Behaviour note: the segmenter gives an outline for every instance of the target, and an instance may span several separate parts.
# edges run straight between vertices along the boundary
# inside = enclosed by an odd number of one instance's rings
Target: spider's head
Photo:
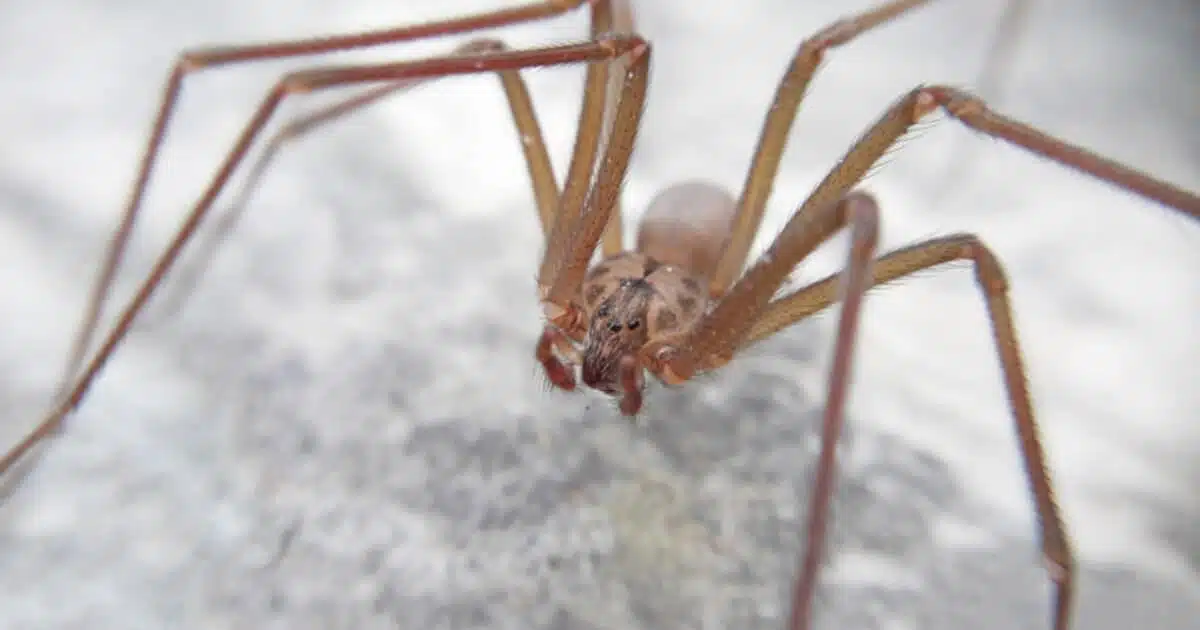
[[[655,293],[654,288],[643,278],[623,278],[615,289],[592,312],[583,351],[582,380],[589,387],[610,394],[621,394],[619,364],[622,357],[636,354],[648,340],[647,316]]]

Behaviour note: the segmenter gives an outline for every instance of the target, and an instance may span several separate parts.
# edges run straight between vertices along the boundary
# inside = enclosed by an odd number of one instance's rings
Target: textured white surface
[[[395,615],[411,627],[672,627],[678,617],[778,628],[780,591],[790,573],[829,344],[829,316],[796,327],[707,381],[650,396],[643,428],[631,430],[606,403],[544,391],[530,354],[539,327],[532,280],[541,243],[516,139],[493,78],[451,80],[390,101],[287,150],[200,288],[178,314],[147,317],[26,484],[0,508],[0,612],[4,627],[242,627],[262,624],[367,625]],[[1196,484],[1200,484],[1200,362],[1200,231],[1179,216],[945,123],[909,143],[867,185],[884,206],[884,247],[957,231],[979,232],[1007,264],[1033,389],[1062,503],[1084,566],[1082,614],[1088,627],[1182,627],[1185,611],[1200,611]],[[876,292],[868,302],[834,555],[823,605],[825,627],[873,625],[895,618],[926,627],[1042,625],[1045,613],[1030,512],[982,308],[969,270],[960,269]],[[179,48],[202,43],[277,38],[424,20],[494,3],[464,0],[419,3],[286,1],[107,4],[57,0],[0,5],[0,313],[0,439],[15,441],[49,396],[106,235],[122,202],[167,69]],[[1197,71],[1200,12],[1183,0],[1124,5],[1076,1],[1038,4],[997,107],[1193,190],[1200,189]],[[799,40],[842,14],[867,4],[776,2],[735,8],[727,2],[643,3],[639,30],[656,44],[650,103],[624,201],[634,214],[666,183],[699,176],[737,188],[776,81]],[[852,139],[900,93],[923,81],[971,85],[1002,3],[946,0],[830,55],[798,119],[763,232],[770,236]],[[282,64],[203,74],[188,84],[128,269],[145,269]],[[582,72],[574,69],[527,72],[560,173],[569,152]],[[502,33],[513,46],[567,41],[586,32],[583,13]],[[799,276],[814,279],[842,260],[837,246],[824,249]],[[413,56],[449,48],[441,40],[352,58]],[[949,184],[950,159],[965,146],[974,160]],[[292,541],[281,561],[269,561],[283,538]]]

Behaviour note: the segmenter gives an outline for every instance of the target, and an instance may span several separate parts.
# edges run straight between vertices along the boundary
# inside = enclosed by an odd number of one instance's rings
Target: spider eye
[[[605,318],[611,315],[611,309],[610,305],[606,303],[600,306],[598,310],[596,311],[595,316],[602,318]]]
[[[637,329],[641,323],[639,319],[632,319],[627,323],[627,327],[631,330]]]
[[[609,323],[608,329],[613,332],[618,332],[621,328],[621,323],[614,321]]]

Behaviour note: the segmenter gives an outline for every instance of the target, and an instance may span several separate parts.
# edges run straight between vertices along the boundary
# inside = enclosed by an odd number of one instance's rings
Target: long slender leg
[[[843,227],[850,226],[851,245],[845,274],[838,277],[843,305],[838,325],[822,426],[822,445],[808,518],[806,546],[793,595],[789,629],[799,630],[808,626],[829,514],[836,462],[836,446],[840,436],[862,300],[871,280],[871,262],[878,242],[879,222],[877,205],[868,194],[853,192],[835,203],[816,208],[812,213],[796,212],[772,245],[726,298],[726,304],[735,300],[744,305],[755,304],[760,296],[764,305],[793,268]],[[652,371],[668,382],[677,382],[690,377],[691,373],[680,373],[663,351],[672,352],[670,346],[646,347],[641,360]],[[719,344],[714,348],[707,344],[713,336],[700,333],[679,344],[676,349],[702,356],[723,351]],[[741,317],[714,321],[710,326],[747,326],[758,319],[754,306],[747,306]]]
[[[619,196],[614,205],[609,221],[602,238],[601,247],[604,256],[609,257],[624,251],[624,233],[621,206]],[[616,114],[617,100],[624,73],[627,69],[619,60],[610,74],[608,82],[602,133],[606,139],[610,136]],[[636,33],[636,26],[634,12],[629,0],[614,0],[612,7],[612,32],[627,34]],[[605,145],[599,150],[605,150]]]
[[[152,314],[153,319],[171,317],[181,309],[187,297],[191,295],[215,255],[218,246],[226,240],[242,217],[251,198],[279,151],[286,145],[302,137],[321,125],[333,121],[391,95],[411,88],[416,82],[405,81],[371,88],[364,92],[346,100],[294,119],[283,125],[265,144],[264,149],[251,167],[245,180],[237,190],[228,208],[213,221],[213,228],[206,234],[197,234],[193,255],[176,272],[176,279],[165,289],[167,293],[160,298],[161,305]]]
[[[904,132],[932,107],[920,90],[914,90],[896,103],[841,160],[795,212],[772,246],[738,281],[684,339],[648,344],[645,350],[648,367],[667,383],[679,383],[692,377],[696,372],[716,369],[730,361],[756,316],[763,310],[794,267],[838,227],[837,214],[826,210],[835,205]]]
[[[387,96],[412,86],[416,81],[407,81],[400,84],[380,86],[293,121],[282,128],[271,138],[236,196],[234,202],[210,237],[203,243],[193,268],[201,269],[215,246],[231,229],[267,167],[283,144],[291,141],[319,126],[370,105]],[[531,178],[544,237],[550,242],[559,199],[559,189],[527,87],[516,71],[498,72],[512,112]],[[616,109],[616,99],[623,73],[609,73],[606,65],[594,64],[589,67],[579,125],[586,133],[578,134],[568,176],[577,178],[570,194],[582,199],[602,135],[607,138]],[[610,32],[633,34],[632,10],[627,0],[593,0],[592,5],[591,38]],[[456,48],[455,54],[475,53],[501,50],[506,47],[497,40],[476,40]],[[605,254],[614,243],[620,249],[622,228],[618,208],[605,233]],[[186,293],[194,284],[195,274],[190,274],[178,283],[177,296]],[[168,303],[166,311],[174,310],[176,304]],[[599,134],[594,133],[602,120],[603,126]]]
[[[890,253],[875,262],[869,284],[875,286],[958,260],[968,260],[973,263],[978,284],[982,292],[1005,379],[1005,384],[1026,473],[1035,501],[1047,570],[1057,589],[1053,617],[1055,630],[1064,630],[1068,627],[1074,586],[1075,561],[1068,535],[1058,507],[1033,411],[1026,375],[1008,296],[1008,282],[1002,266],[995,255],[975,236],[963,234],[925,241]],[[832,305],[837,299],[837,287],[845,282],[836,274],[775,300],[755,322],[743,343],[743,347],[765,338]],[[804,571],[798,586],[810,599],[816,578],[815,572]],[[812,501],[819,506],[827,506],[831,501],[832,488],[819,485]],[[821,543],[813,533],[818,524],[810,521],[807,557],[811,559]],[[832,476],[832,463],[823,459],[818,468],[818,480]],[[832,451],[831,436],[825,434],[826,446]]]
[[[83,320],[71,348],[59,389],[61,397],[81,365],[90,347],[102,312],[140,210],[146,188],[186,77],[200,70],[263,59],[278,59],[363,48],[498,27],[545,18],[571,10],[583,4],[587,0],[545,0],[520,6],[453,19],[363,33],[246,45],[206,47],[181,53],[168,78],[150,136],[141,158],[136,178],[117,228],[109,244],[96,282],[88,299]]]
[[[759,226],[772,189],[789,133],[805,93],[827,50],[847,43],[866,31],[890,22],[910,10],[926,4],[931,0],[893,0],[874,9],[835,22],[804,41],[799,47],[778,87],[767,117],[746,179],[727,243],[716,271],[710,280],[710,293],[714,296],[723,295],[742,272],[751,245]]]
[[[553,225],[546,240],[546,246],[538,272],[539,286],[544,293],[567,254],[568,235],[584,209],[585,200],[593,175],[596,157],[603,143],[606,154],[611,130],[605,121],[614,115],[607,112],[614,107],[611,102],[618,92],[617,88],[624,82],[625,67],[621,73],[610,73],[607,65],[603,67],[594,64],[587,69],[582,106],[577,126],[576,141]],[[614,13],[611,3],[595,7],[593,19],[593,37],[614,27]]]
[[[576,302],[587,266],[608,223],[622,186],[639,129],[645,101],[651,52],[650,46],[643,42],[629,50],[628,66],[615,114],[613,125],[598,172],[581,208],[575,209],[568,205],[566,192],[556,222],[555,234],[548,246],[538,280],[543,312],[548,324],[556,327],[575,338],[582,333],[581,321],[582,311]]]
[[[918,100],[927,99],[967,126],[994,137],[1002,139],[1036,154],[1046,157],[1063,165],[1088,174],[1130,192],[1158,202],[1193,218],[1200,219],[1200,196],[1110,159],[1052,136],[1031,126],[993,111],[979,98],[963,90],[947,86],[931,86],[917,91]]]
[[[964,124],[1134,193],[1156,201],[1194,218],[1200,219],[1200,196],[1074,145],[990,110],[983,101],[963,91],[944,86],[917,87],[902,97],[862,136],[842,159],[817,186],[795,214],[807,215],[842,198],[910,127],[939,106]],[[782,281],[780,271],[784,266],[773,258],[766,256],[748,271],[706,317],[699,323],[686,343],[656,347],[657,361],[670,379],[687,380],[694,371],[718,368],[729,360],[749,329],[748,314],[752,316],[761,312]],[[806,221],[794,216],[785,232],[795,223]]]
[[[794,586],[790,618],[790,630],[806,629],[812,616],[811,611],[829,519],[836,469],[836,452],[844,421],[844,407],[847,399],[862,302],[870,283],[872,260],[878,242],[879,220],[878,207],[868,196],[852,194],[842,205],[846,207],[845,220],[852,222],[852,240],[845,273],[841,283],[842,307],[835,336],[834,355],[830,371],[826,404],[822,418],[822,444],[808,514],[806,547]]]
[[[760,136],[738,205],[738,210],[720,263],[710,282],[710,292],[714,297],[724,294],[741,273],[771,192],[788,136],[805,93],[828,49],[848,43],[865,32],[898,18],[910,10],[928,4],[932,0],[893,0],[866,12],[840,20],[826,27],[802,43],[779,85]],[[980,76],[980,86],[990,90],[998,82],[1001,69],[1010,56],[1019,32],[1032,4],[1027,0],[1011,0],[992,46],[985,56],[986,64]]]
[[[676,384],[688,380],[698,371],[708,371],[721,367],[733,358],[740,341],[794,268],[804,259],[856,216],[865,213],[864,207],[874,207],[874,202],[864,193],[850,193],[844,197],[806,211],[807,203],[795,212],[770,247],[686,337],[652,342],[643,347],[643,359],[648,368],[665,382]]]
[[[246,178],[234,195],[229,207],[214,222],[214,227],[204,236],[197,236],[198,242],[186,268],[180,269],[157,316],[167,316],[179,309],[185,297],[190,294],[215,253],[216,248],[229,235],[244,212],[247,204],[278,152],[286,145],[329,123],[365,108],[391,95],[408,90],[422,81],[408,80],[370,88],[343,101],[334,103],[294,119],[279,128],[267,142],[250,169]],[[539,217],[544,237],[549,235],[559,196],[558,185],[528,88],[517,70],[505,70],[497,73],[510,108],[530,176]],[[492,52],[508,49],[498,40],[482,39],[468,42],[456,48],[452,54],[474,54]]]
[[[610,36],[590,42],[527,50],[495,52],[484,55],[440,57],[419,61],[399,63],[321,68],[291,73],[282,78],[268,93],[198,201],[117,320],[113,328],[75,382],[31,433],[0,459],[0,474],[4,473],[31,447],[55,430],[62,420],[82,399],[92,382],[128,331],[137,316],[172,266],[234,171],[279,106],[288,95],[342,86],[458,75],[584,62],[606,62],[625,54],[645,55],[649,45],[638,36]],[[640,114],[642,98],[622,99],[621,110],[634,109]],[[625,140],[632,141],[633,133],[618,134],[613,145],[623,148],[626,162],[629,148],[623,144]],[[610,171],[608,181],[612,179],[614,149],[610,148],[602,172]],[[632,118],[635,132],[637,117],[627,113],[625,117],[618,116],[618,133],[622,127],[621,120]],[[641,67],[643,95],[645,63]],[[620,164],[619,172],[623,175],[624,165]]]
[[[994,112],[975,96],[947,87],[916,88],[900,99],[867,131],[808,197],[776,241],[792,244],[768,251],[734,286],[688,337],[648,348],[644,363],[662,379],[675,384],[691,377],[698,370],[711,370],[729,361],[738,349],[780,327],[785,307],[768,303],[793,263],[803,257],[803,248],[812,246],[813,225],[829,227],[826,209],[859,182],[872,165],[915,123],[939,106],[968,126],[1158,202],[1200,220],[1200,197]],[[1062,522],[1053,498],[1033,417],[1006,292],[1007,284],[998,261],[975,240],[963,253],[977,261],[977,272],[989,296],[989,311],[1005,368],[1006,384],[1017,422],[1028,473],[1044,535],[1043,547],[1051,578],[1057,586],[1054,620],[1056,630],[1067,630],[1074,579],[1073,561]],[[797,587],[796,608],[807,612],[815,584],[815,572],[805,570]],[[818,564],[824,528],[812,529],[806,545],[806,566]],[[794,298],[794,313],[802,313],[804,301],[821,294],[832,300],[831,283]],[[809,514],[824,515],[831,497],[831,491],[817,488]],[[854,344],[839,340],[835,344],[835,365],[849,365],[849,356]],[[822,466],[833,467],[833,459],[824,453],[836,445],[827,438],[822,443]],[[845,389],[849,373],[832,373],[830,383]],[[848,272],[852,279],[858,271],[852,266]],[[818,473],[818,481],[833,472]],[[891,268],[880,262],[881,273]]]

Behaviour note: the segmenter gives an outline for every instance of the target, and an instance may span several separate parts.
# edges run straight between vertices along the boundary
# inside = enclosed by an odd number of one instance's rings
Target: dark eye
[[[631,319],[627,324],[628,329],[633,330],[637,329],[641,323],[639,319]]]
[[[595,313],[596,317],[605,318],[611,315],[611,308],[609,304],[605,304],[601,306]]]
[[[615,321],[609,323],[608,328],[610,331],[615,332],[619,331],[621,328],[621,324]]]

